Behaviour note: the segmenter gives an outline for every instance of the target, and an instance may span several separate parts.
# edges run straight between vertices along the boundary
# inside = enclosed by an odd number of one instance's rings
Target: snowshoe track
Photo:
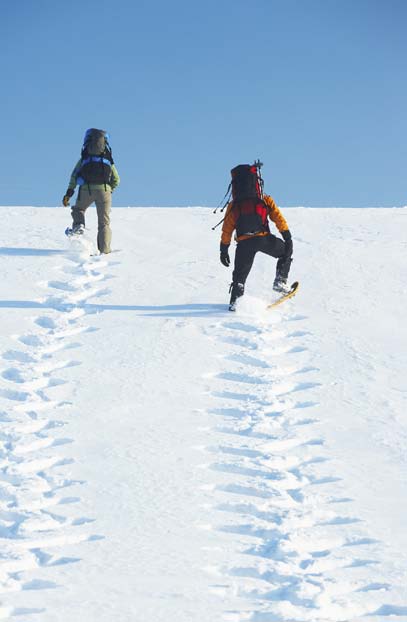
[[[228,594],[240,597],[241,609],[225,612],[224,620],[231,622],[308,622],[382,620],[385,616],[406,614],[406,607],[388,606],[393,588],[397,591],[398,586],[389,584],[390,568],[381,568],[376,560],[383,544],[370,535],[369,529],[352,510],[352,503],[319,429],[319,419],[324,416],[319,404],[320,391],[330,389],[320,385],[312,351],[312,336],[304,328],[307,317],[281,311],[258,321],[250,317],[214,324],[206,334],[220,346],[227,371],[211,375],[214,396],[217,406],[210,411],[218,421],[216,428],[224,439],[219,446],[205,449],[211,461],[205,468],[223,474],[224,483],[214,486],[215,508],[219,516],[217,523],[207,527],[230,535],[230,546],[236,547],[235,556],[241,563],[207,569],[214,581],[211,590],[223,598]]]
[[[66,431],[72,414],[71,388],[63,376],[64,369],[81,364],[80,359],[71,355],[81,346],[74,340],[79,334],[96,329],[86,322],[93,310],[87,307],[87,301],[106,293],[105,281],[109,278],[104,269],[110,264],[103,256],[89,257],[89,249],[83,245],[71,251],[56,269],[58,277],[41,284],[45,291],[45,297],[38,303],[42,313],[32,318],[32,332],[13,336],[17,346],[0,354],[0,418],[2,422],[0,462],[0,538],[2,552],[0,562],[0,594],[28,590],[50,589],[58,587],[56,583],[41,579],[41,569],[53,566],[61,566],[80,561],[79,557],[64,554],[64,549],[100,538],[89,526],[94,519],[81,514],[79,490],[86,482],[70,477],[69,467],[74,462],[69,453],[69,448],[74,441]],[[29,614],[39,614],[45,610],[0,606],[0,619],[26,620]]]

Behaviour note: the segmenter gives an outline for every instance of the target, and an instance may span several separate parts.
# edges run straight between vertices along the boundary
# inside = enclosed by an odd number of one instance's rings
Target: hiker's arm
[[[272,197],[268,196],[269,195],[264,195],[264,200],[266,204],[269,208],[269,217],[271,221],[275,224],[280,233],[290,230],[288,224]]]
[[[235,228],[235,221],[234,216],[232,210],[232,202],[230,202],[227,208],[225,217],[222,228],[221,243],[225,245],[229,246],[231,241],[233,232]]]
[[[75,167],[71,175],[70,181],[69,182],[68,189],[75,190],[77,183],[77,175],[79,170],[81,166],[81,159],[80,159],[75,166]]]
[[[113,164],[111,168],[111,173],[109,185],[111,186],[112,191],[117,187],[119,186],[120,182],[120,178],[117,170],[114,164]]]

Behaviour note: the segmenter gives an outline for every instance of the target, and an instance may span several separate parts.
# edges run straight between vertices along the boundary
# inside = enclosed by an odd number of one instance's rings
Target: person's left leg
[[[230,289],[231,296],[230,301],[230,307],[234,307],[236,300],[244,294],[245,283],[252,267],[256,252],[257,252],[257,241],[253,238],[238,242],[236,249],[234,267],[232,278],[232,283]]]
[[[72,221],[72,228],[73,230],[77,229],[82,226],[84,229],[85,225],[85,213],[88,208],[93,202],[95,197],[88,189],[81,186],[79,189],[77,199],[75,205],[71,209]]]
[[[100,253],[106,254],[111,252],[111,239],[112,235],[110,227],[111,197],[111,190],[98,190],[94,191],[95,195],[95,202],[97,211],[98,223],[98,228],[97,243]]]
[[[258,249],[257,239],[251,238],[238,242],[236,248],[234,265],[233,276],[233,282],[238,282],[244,285],[252,267],[256,252]]]

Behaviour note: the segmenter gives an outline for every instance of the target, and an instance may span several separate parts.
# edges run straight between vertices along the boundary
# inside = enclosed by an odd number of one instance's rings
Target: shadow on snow
[[[54,249],[38,249],[32,248],[4,247],[0,247],[0,255],[15,256],[49,256],[57,254],[66,254],[66,250]]]
[[[222,314],[229,308],[224,304],[191,304],[169,305],[123,305],[105,304],[75,303],[70,303],[46,301],[42,302],[29,300],[25,301],[21,300],[0,300],[0,308],[29,309],[36,309],[40,310],[51,309],[64,312],[76,308],[80,308],[84,309],[86,313],[98,313],[106,311],[135,311],[141,316],[164,317],[184,317],[188,316],[199,317],[204,317],[210,315]]]

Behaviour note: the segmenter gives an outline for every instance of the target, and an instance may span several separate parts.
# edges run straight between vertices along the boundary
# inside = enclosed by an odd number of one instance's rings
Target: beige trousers
[[[93,189],[89,190],[87,186],[80,187],[80,189],[76,203],[71,210],[73,221],[73,226],[81,224],[85,225],[85,213],[88,207],[94,202],[96,206],[98,222],[97,247],[101,253],[111,253],[111,239],[112,235],[110,227],[111,197],[111,189],[106,190]]]

